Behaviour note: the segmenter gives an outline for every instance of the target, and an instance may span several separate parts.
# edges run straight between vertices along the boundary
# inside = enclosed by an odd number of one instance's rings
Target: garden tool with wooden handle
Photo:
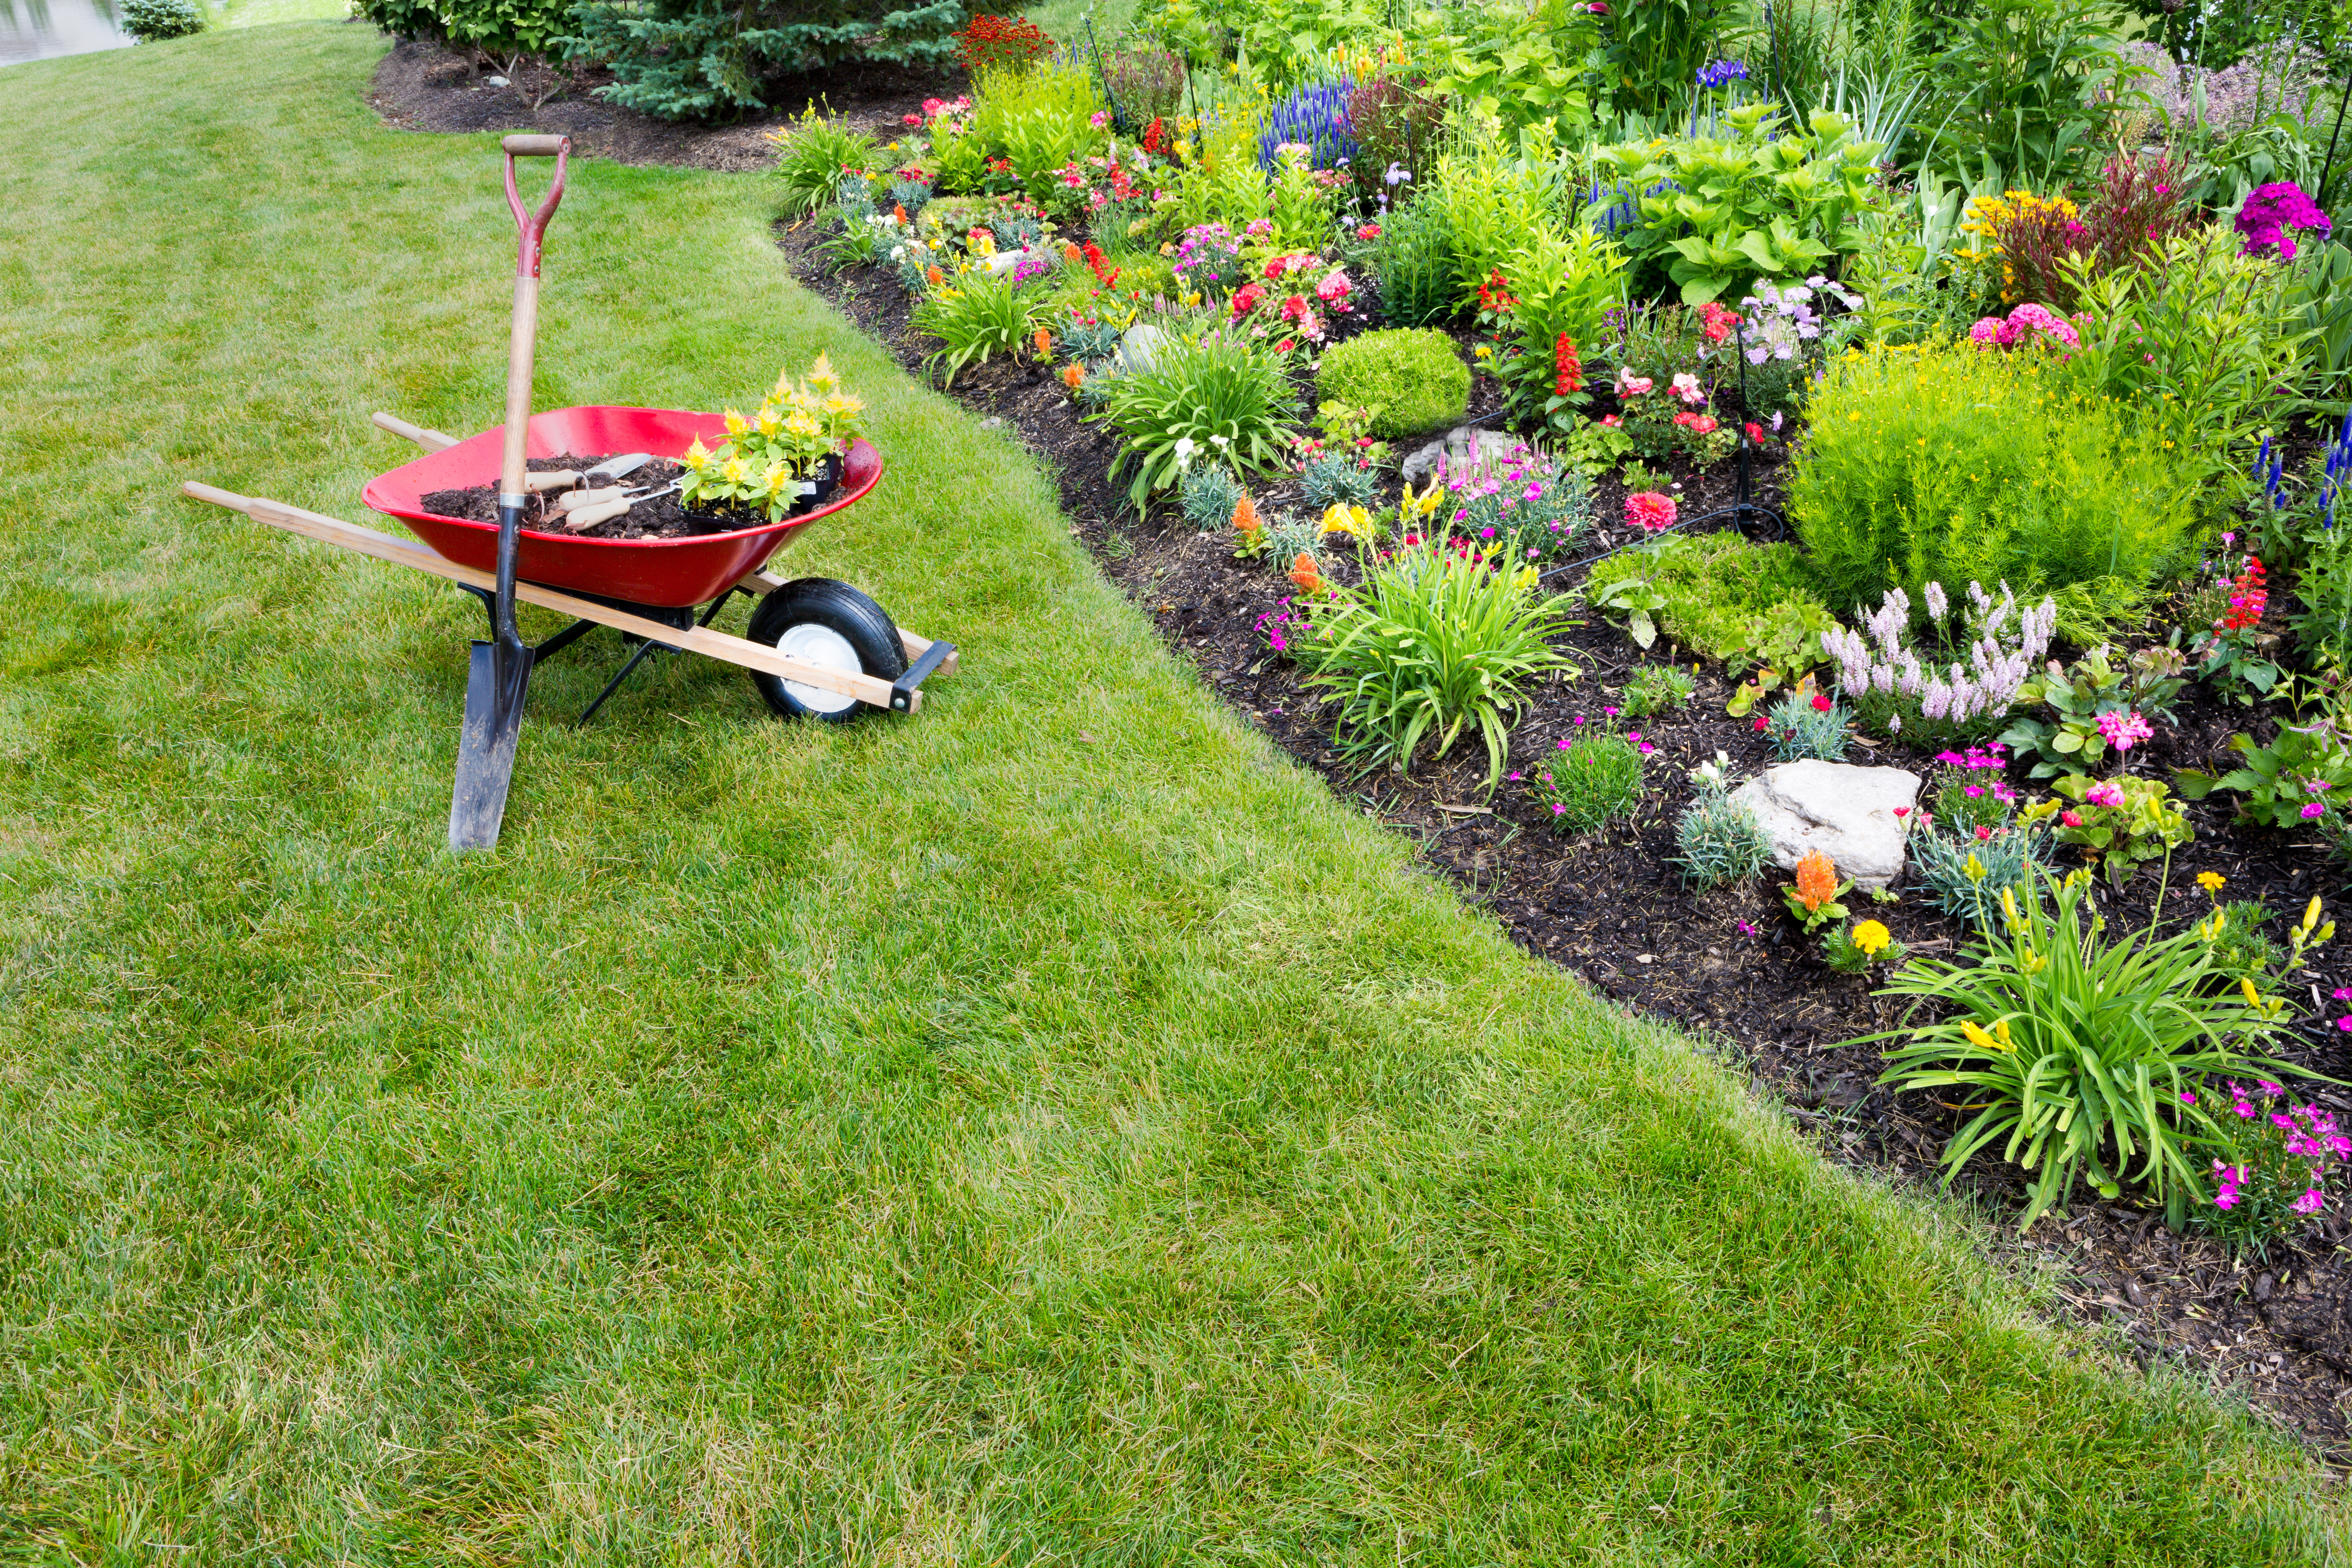
[[[555,470],[529,473],[526,479],[527,489],[534,493],[593,489],[600,486],[614,488],[617,494],[617,482],[653,459],[650,453],[633,453],[611,458],[583,471]]]
[[[563,193],[570,142],[566,136],[520,134],[504,137],[506,194],[520,232],[513,301],[503,447],[499,490],[494,593],[488,595],[493,638],[473,641],[448,832],[452,851],[491,848],[497,842],[512,773],[515,752],[534,652],[520,637],[515,622],[517,541],[528,499],[526,453],[542,239]],[[517,184],[517,158],[551,156],[557,161],[551,184],[535,212],[525,209]]]
[[[566,530],[577,532],[626,513],[635,504],[678,490],[683,484],[684,475],[661,486],[646,488],[634,491],[619,487],[579,492],[560,498],[555,504]]]

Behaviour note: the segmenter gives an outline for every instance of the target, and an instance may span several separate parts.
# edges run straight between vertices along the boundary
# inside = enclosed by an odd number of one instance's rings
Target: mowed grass
[[[773,721],[741,676],[710,661],[659,660],[584,731],[565,723],[620,656],[607,633],[541,672],[499,851],[456,861],[440,846],[474,603],[439,583],[295,540],[176,496],[189,477],[359,518],[358,484],[407,454],[362,422],[376,406],[461,432],[496,417],[512,243],[491,140],[387,133],[359,100],[380,44],[358,28],[303,23],[0,70],[0,1559],[10,1563],[2264,1563],[2323,1560],[2341,1528],[2304,1458],[2194,1390],[2146,1386],[2084,1339],[2038,1328],[1946,1216],[1829,1170],[1714,1064],[1533,961],[1221,708],[1078,551],[1032,461],[923,387],[785,278],[759,180],[582,163],[551,237],[537,402],[719,406],[824,349],[873,403],[884,488],[779,564],[850,578],[966,658],[919,719],[834,730]]]

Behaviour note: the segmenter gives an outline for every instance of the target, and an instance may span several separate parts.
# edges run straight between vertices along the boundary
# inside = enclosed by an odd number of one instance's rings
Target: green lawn
[[[304,22],[0,70],[0,1560],[10,1563],[2235,1563],[2321,1561],[2341,1527],[2304,1459],[2195,1393],[2121,1376],[2089,1340],[2039,1329],[1950,1218],[1829,1170],[1709,1061],[1517,952],[1438,879],[1221,709],[1074,544],[1037,468],[793,286],[767,237],[771,195],[754,179],[583,163],[551,241],[538,401],[718,406],[824,348],[874,403],[885,488],[785,563],[859,581],[912,626],[967,648],[920,718],[837,731],[771,721],[742,677],[708,661],[667,660],[583,731],[564,725],[617,657],[608,633],[541,674],[500,851],[457,862],[440,847],[473,603],[436,582],[307,544],[177,497],[188,477],[357,517],[356,486],[405,452],[362,423],[373,407],[467,431],[498,407],[512,243],[491,141],[386,133],[358,97],[381,44],[356,27]]]

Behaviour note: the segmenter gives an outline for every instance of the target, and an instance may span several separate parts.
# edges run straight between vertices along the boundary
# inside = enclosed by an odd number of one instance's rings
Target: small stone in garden
[[[1003,276],[1013,271],[1028,254],[1024,249],[1000,250],[987,258],[985,265],[992,276]]]
[[[501,76],[493,76],[484,79],[483,85],[491,88],[504,88],[509,85],[509,79]]]
[[[984,417],[979,421],[979,427],[983,428],[995,428],[1003,426],[1005,420],[1001,416],[991,416]]]
[[[1148,322],[1130,327],[1123,336],[1113,356],[1114,366],[1122,373],[1149,372],[1169,339],[1163,329]]]
[[[1904,865],[1905,823],[1894,811],[1915,805],[1921,784],[1917,776],[1901,768],[1860,766],[1810,759],[1770,766],[1740,786],[1732,798],[1751,808],[1770,844],[1775,865],[1791,870],[1804,855],[1816,849],[1832,859],[1841,878],[1850,878],[1862,889],[1884,888],[1900,873]]]

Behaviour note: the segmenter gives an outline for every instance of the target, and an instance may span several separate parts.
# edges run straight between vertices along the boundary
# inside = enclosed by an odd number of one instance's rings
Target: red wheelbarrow
[[[900,631],[875,601],[845,582],[813,577],[788,582],[763,570],[768,560],[803,529],[864,499],[882,478],[882,459],[863,439],[851,445],[836,493],[816,510],[736,531],[669,539],[599,539],[521,527],[528,457],[618,451],[682,452],[696,437],[712,447],[727,438],[722,416],[682,411],[586,405],[530,416],[528,405],[541,238],[561,196],[569,141],[554,136],[506,137],[508,194],[521,230],[506,425],[461,440],[378,412],[374,425],[415,442],[427,455],[367,482],[362,499],[372,509],[403,520],[423,544],[292,506],[189,481],[184,492],[297,534],[442,576],[480,597],[489,614],[491,639],[474,643],[449,830],[452,849],[492,847],[498,837],[530,668],[603,625],[640,644],[579,719],[584,724],[651,651],[692,651],[743,667],[774,712],[841,723],[874,710],[916,713],[927,678],[956,670],[955,647]],[[499,520],[496,524],[442,516],[423,507],[425,494],[498,482]],[[514,185],[516,156],[555,156],[556,178],[536,215],[526,214]],[[573,616],[573,624],[534,647],[521,643],[512,615],[517,601]],[[713,630],[710,621],[739,592],[756,601],[745,637]]]

